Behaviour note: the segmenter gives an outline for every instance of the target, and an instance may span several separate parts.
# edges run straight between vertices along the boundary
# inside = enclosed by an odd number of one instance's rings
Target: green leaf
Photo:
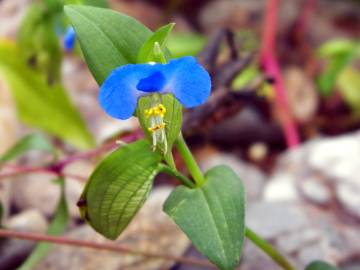
[[[61,235],[65,230],[67,224],[69,220],[69,214],[65,194],[65,182],[63,178],[59,178],[58,181],[61,187],[61,194],[54,218],[49,226],[47,233],[49,235]],[[41,243],[37,244],[35,248],[31,254],[21,266],[16,269],[21,270],[29,270],[34,269],[34,266],[39,262],[46,256],[48,252],[52,245],[48,243]]]
[[[130,63],[136,63],[139,50],[152,32],[142,24],[130,17],[112,10],[86,6],[65,6],[65,13],[69,18],[75,30],[87,63],[96,81],[100,84],[104,81],[111,71],[120,66]]]
[[[360,72],[354,68],[348,67],[343,70],[338,77],[336,84],[344,99],[346,103],[350,105],[355,112],[360,115]]]
[[[240,72],[238,76],[236,76],[232,83],[232,88],[236,90],[238,90],[248,86],[248,84],[258,76],[260,72],[258,68],[255,66],[252,65],[247,67],[242,71]]]
[[[55,22],[56,14],[49,13],[49,9],[61,10],[62,6],[58,1],[49,1],[48,7],[42,2],[34,3],[29,9],[21,25],[18,35],[18,42],[20,55],[30,68],[35,69],[41,73],[46,81],[50,84],[59,83],[60,81],[60,72],[61,68],[62,52],[58,38],[55,32]]]
[[[55,150],[49,141],[43,135],[39,134],[30,134],[25,136],[12,147],[3,155],[0,158],[0,162],[4,162],[9,161],[20,156],[25,153],[31,150],[39,150],[55,154]]]
[[[307,270],[339,270],[338,268],[325,262],[321,261],[313,261],[304,269]]]
[[[353,50],[357,45],[354,41],[346,39],[336,39],[334,40],[328,41],[323,44],[318,48],[317,53],[320,57],[331,57],[340,54],[346,53]]]
[[[79,113],[70,100],[62,86],[57,84],[50,87],[38,73],[28,68],[24,62],[19,59],[19,50],[13,43],[0,41],[0,75],[3,75],[7,82],[9,83],[9,87],[13,94],[17,107],[18,115],[23,122],[29,125],[39,128],[67,141],[71,144],[80,148],[88,148],[94,146],[94,141]]]
[[[338,54],[330,59],[328,64],[325,70],[320,76],[318,80],[319,87],[320,89],[320,93],[325,96],[327,96],[331,94],[338,76],[341,72],[346,66],[349,63],[353,56],[353,52],[346,52],[344,53]]]
[[[194,56],[198,54],[204,47],[207,41],[205,37],[201,35],[196,34],[182,33],[174,33],[169,35],[167,42],[167,47],[171,53],[171,55],[175,58],[179,58],[185,56],[192,55]]]
[[[221,269],[229,270],[234,269],[239,262],[243,244],[245,228],[244,220],[245,216],[245,197],[243,185],[237,175],[228,166],[217,166],[208,171],[205,176],[206,180],[205,184],[199,188],[191,189],[184,186],[177,187],[171,194],[165,203],[164,210],[186,234],[191,240],[197,249],[211,261]]]
[[[177,138],[180,132],[182,123],[182,106],[172,94],[168,94],[164,95],[161,95],[161,103],[166,107],[166,112],[164,117],[165,127],[165,131],[167,139],[167,144],[168,152],[171,152],[172,146]],[[150,126],[150,119],[145,116],[145,110],[151,108],[151,96],[144,96],[139,99],[136,114],[147,139],[152,143],[152,134],[147,130]],[[164,145],[159,145],[160,152],[164,152]]]
[[[137,61],[139,63],[147,63],[153,61],[154,61],[155,56],[154,55],[154,46],[156,42],[159,44],[162,51],[166,51],[166,43],[168,36],[172,30],[175,25],[175,23],[170,23],[160,28],[149,37],[143,45],[140,50],[138,54]]]
[[[82,215],[91,226],[101,234],[110,239],[116,239],[129,223],[144,203],[152,186],[153,179],[160,169],[161,156],[157,153],[150,150],[150,146],[146,141],[142,140],[122,147],[112,153],[100,163],[91,176],[78,203]]]

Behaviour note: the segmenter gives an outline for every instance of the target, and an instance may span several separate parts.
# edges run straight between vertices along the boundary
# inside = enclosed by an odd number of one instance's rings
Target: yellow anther
[[[153,132],[154,132],[161,129],[165,128],[166,123],[165,125],[165,123],[160,123],[162,124],[158,124],[152,127],[150,127],[149,126],[148,131]]]
[[[160,104],[156,106],[149,109],[145,110],[145,113],[144,111],[146,117],[156,116],[160,116],[162,119],[165,116],[166,110],[165,106],[162,104]]]

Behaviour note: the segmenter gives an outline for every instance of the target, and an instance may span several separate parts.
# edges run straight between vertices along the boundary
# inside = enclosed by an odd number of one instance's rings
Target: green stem
[[[266,241],[250,229],[246,227],[245,233],[246,237],[250,240],[258,247],[268,255],[275,262],[284,269],[287,270],[295,270],[295,267],[285,258],[271,245]]]
[[[173,176],[179,180],[185,185],[191,188],[194,188],[195,186],[193,182],[185,176],[180,173],[176,170],[175,170],[168,166],[163,164],[160,164],[160,171],[167,174],[171,176]]]
[[[198,187],[202,185],[205,181],[205,180],[201,171],[189,148],[188,147],[181,133],[180,134],[175,143],[176,146],[181,156],[182,156],[187,167],[195,182]]]
[[[171,150],[167,150],[169,151],[164,155],[164,159],[165,161],[172,169],[177,171],[176,165],[174,160],[173,155]]]

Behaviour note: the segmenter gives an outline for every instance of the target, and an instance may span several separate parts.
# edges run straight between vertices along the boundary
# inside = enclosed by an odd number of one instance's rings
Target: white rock
[[[60,186],[52,182],[54,176],[47,174],[30,174],[17,177],[18,178],[12,180],[13,184],[12,197],[15,205],[20,209],[25,209],[34,208],[40,210],[44,215],[49,216],[53,215],[59,199],[60,193]],[[68,178],[66,181],[66,195],[70,213],[71,216],[76,218],[80,217],[76,204],[82,192],[84,184],[76,180]]]
[[[360,218],[360,188],[356,186],[348,184],[349,183],[339,183],[336,187],[336,194],[337,198],[342,205],[349,213],[350,214],[358,218]]]
[[[351,135],[345,135],[337,138],[325,139],[313,143],[308,155],[309,160],[309,164],[312,168],[320,171],[329,177],[339,180],[342,180],[360,183],[358,174],[358,170],[360,167],[360,133],[355,133]]]
[[[22,212],[16,215],[5,221],[5,225],[7,228],[19,231],[28,231],[40,233],[45,233],[47,229],[48,224],[47,221],[44,216],[39,210],[35,209],[30,209]]]
[[[300,182],[301,191],[305,197],[313,202],[320,204],[325,204],[331,201],[331,193],[328,187],[326,186],[317,179],[315,178],[310,178]]]
[[[267,201],[295,201],[299,200],[299,195],[296,188],[296,183],[294,177],[290,173],[286,173],[278,172],[276,175],[272,176],[268,183],[266,185],[264,190],[264,194],[263,198]]]
[[[279,236],[283,234],[297,231],[305,228],[309,226],[309,220],[302,206],[298,204],[286,202],[256,202],[248,205],[246,216],[247,225],[260,235],[267,239],[271,239]]]
[[[308,229],[300,230],[290,234],[286,234],[282,235],[277,239],[276,244],[278,248],[288,254],[296,252],[303,248],[304,246],[312,244],[318,241],[321,237],[321,232],[315,229],[310,228],[306,228]]]

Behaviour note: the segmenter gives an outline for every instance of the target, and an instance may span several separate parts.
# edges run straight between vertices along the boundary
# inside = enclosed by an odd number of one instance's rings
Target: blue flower
[[[76,39],[76,34],[73,28],[74,27],[69,26],[66,31],[64,35],[63,43],[63,47],[66,53],[67,52],[71,52],[73,49],[75,45]]]
[[[115,69],[107,78],[102,85],[99,94],[99,101],[101,106],[110,116],[124,120],[132,116],[136,108],[138,99],[142,96],[156,93],[161,94],[172,93],[185,107],[189,108],[197,106],[205,102],[210,94],[211,86],[211,81],[208,72],[198,63],[194,57],[188,56],[172,60],[167,64],[129,64]]]

